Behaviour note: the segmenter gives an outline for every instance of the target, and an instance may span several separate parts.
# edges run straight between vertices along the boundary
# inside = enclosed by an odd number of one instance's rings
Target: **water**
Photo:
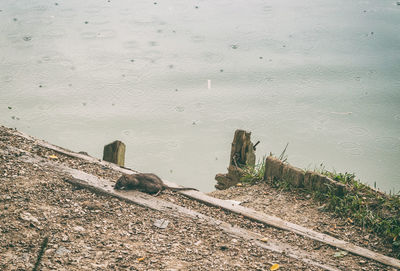
[[[85,1],[1,0],[0,8],[0,123],[76,151],[86,151],[93,156],[101,157],[103,145],[120,138],[127,145],[126,166],[145,172],[153,172],[170,181],[208,191],[213,189],[215,174],[226,172],[234,130],[240,128],[252,131],[253,141],[262,141],[257,150],[258,157],[270,152],[279,154],[288,141],[289,162],[299,167],[312,169],[322,163],[329,169],[354,172],[362,181],[386,190],[400,190],[400,27],[400,8],[395,1],[231,1],[201,1],[89,0]]]

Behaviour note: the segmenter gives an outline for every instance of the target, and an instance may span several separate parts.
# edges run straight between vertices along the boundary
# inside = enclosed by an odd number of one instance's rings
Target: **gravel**
[[[276,263],[280,265],[280,270],[318,270],[302,262],[261,248],[247,241],[233,237],[212,226],[184,217],[179,217],[137,206],[109,196],[95,194],[84,189],[79,189],[63,181],[64,176],[60,173],[43,168],[37,164],[23,162],[18,158],[29,152],[82,171],[104,178],[115,180],[119,178],[120,173],[102,165],[63,155],[38,145],[34,140],[30,140],[15,135],[13,130],[5,127],[0,127],[0,270],[28,270],[33,268],[44,239],[48,237],[48,243],[39,266],[41,270],[270,270],[271,265]],[[390,248],[384,245],[383,241],[373,234],[363,231],[346,221],[319,210],[319,206],[304,194],[277,191],[265,184],[260,184],[255,186],[236,188],[210,193],[215,197],[240,201],[242,205],[256,209],[323,232],[327,231],[341,238],[390,255]],[[288,232],[281,231],[187,198],[177,193],[165,191],[159,197],[243,228],[262,234],[267,238],[272,238],[319,254],[341,269],[348,270],[393,270],[375,262],[348,254],[335,258],[335,249]]]

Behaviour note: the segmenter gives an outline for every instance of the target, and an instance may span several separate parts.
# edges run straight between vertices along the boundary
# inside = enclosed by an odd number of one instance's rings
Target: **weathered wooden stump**
[[[251,135],[251,132],[247,132],[239,129],[235,131],[234,137],[231,148],[230,160],[227,174],[217,174],[215,178],[218,183],[214,186],[220,190],[228,188],[235,185],[240,182],[240,179],[243,175],[243,168],[247,166],[254,166],[256,157],[255,158],[254,146],[250,139]]]
[[[251,132],[247,132],[243,130],[236,130],[232,144],[231,150],[230,161],[230,166],[232,165],[238,167],[242,167],[247,165],[251,166],[255,166],[255,155],[254,151],[253,144],[250,139],[251,135]]]
[[[115,141],[105,146],[104,147],[103,156],[103,160],[109,162],[114,163],[120,166],[124,166],[125,156],[125,150],[126,148],[124,143],[118,140]]]
[[[327,192],[330,191],[338,196],[343,196],[346,192],[346,186],[343,184],[332,179],[317,172],[309,171],[306,172],[303,170],[290,165],[273,156],[268,156],[265,161],[265,168],[264,181],[272,183],[276,181],[284,181],[290,183],[294,187],[298,187],[305,188],[311,191]]]

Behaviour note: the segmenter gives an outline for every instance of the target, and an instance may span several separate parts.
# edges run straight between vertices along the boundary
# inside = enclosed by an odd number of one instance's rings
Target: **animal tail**
[[[199,191],[199,190],[194,188],[180,187],[171,187],[167,186],[166,188],[172,191],[183,191],[192,190]]]

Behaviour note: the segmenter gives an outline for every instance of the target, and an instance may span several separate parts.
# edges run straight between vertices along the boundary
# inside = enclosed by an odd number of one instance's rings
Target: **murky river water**
[[[76,151],[84,150],[95,157],[101,157],[103,145],[118,138],[127,144],[126,166],[145,172],[153,172],[171,181],[209,191],[213,189],[215,173],[226,172],[234,129],[241,128],[250,130],[254,141],[262,141],[257,150],[258,157],[270,152],[279,154],[288,141],[289,162],[299,167],[312,169],[322,163],[329,169],[354,172],[363,181],[387,191],[400,188],[400,5],[391,0],[371,1],[286,1],[134,0],[67,0],[0,0],[0,123]]]

